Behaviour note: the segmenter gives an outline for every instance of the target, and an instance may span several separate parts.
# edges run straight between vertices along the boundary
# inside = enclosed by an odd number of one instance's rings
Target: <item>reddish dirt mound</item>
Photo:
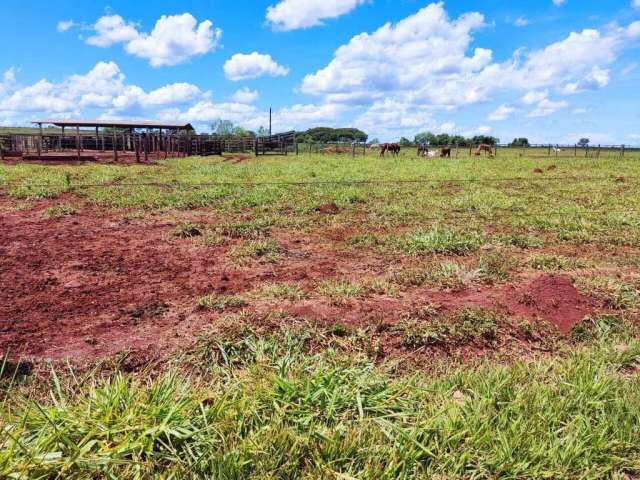
[[[332,215],[338,214],[340,211],[339,207],[334,203],[330,203],[324,204],[316,208],[316,211],[323,214]]]
[[[545,321],[555,324],[562,333],[568,333],[574,325],[581,321],[585,317],[603,308],[602,304],[590,297],[580,293],[573,284],[571,278],[561,275],[543,275],[521,285],[510,284],[489,290],[479,289],[467,289],[455,292],[440,292],[435,295],[435,300],[447,309],[470,307],[479,307],[494,308],[503,311],[511,316]]]
[[[602,306],[592,298],[580,293],[573,284],[571,278],[560,275],[541,276],[528,285],[514,291],[514,295],[507,295],[509,313],[516,316],[521,316],[534,319],[540,318],[553,323],[559,328],[562,333],[568,333],[573,326]]]

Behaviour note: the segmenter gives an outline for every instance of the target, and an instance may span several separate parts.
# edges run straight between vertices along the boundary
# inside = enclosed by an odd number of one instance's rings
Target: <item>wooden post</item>
[[[60,151],[64,151],[64,138],[65,126],[62,126],[61,129],[60,146]]]
[[[148,163],[149,143],[149,130],[148,128],[144,135],[144,145],[143,143],[144,153],[145,163]]]
[[[135,152],[136,160],[137,163],[141,162],[140,161],[140,155],[139,142],[139,138],[134,132],[133,135],[133,140]]]
[[[625,151],[625,147],[624,143],[621,147],[621,157],[624,158]]]
[[[38,156],[40,159],[42,151],[43,135],[42,123],[39,123],[39,133],[38,152]]]
[[[113,148],[113,161],[116,162],[118,161],[117,142],[117,138],[116,127],[112,125],[113,130],[112,134]]]
[[[97,152],[100,148],[99,147],[99,127],[97,126],[95,127],[96,141],[96,145],[95,149]]]
[[[574,157],[577,157],[577,144],[574,144]]]
[[[81,157],[81,151],[80,136],[80,132],[79,125],[77,125],[76,128],[76,144],[77,156],[77,160],[80,161]]]

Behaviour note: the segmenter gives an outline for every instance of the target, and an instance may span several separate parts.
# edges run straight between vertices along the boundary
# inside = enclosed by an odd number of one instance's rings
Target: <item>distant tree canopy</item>
[[[234,125],[232,121],[226,120],[219,120],[210,126],[213,134],[220,136],[240,136],[242,137],[255,136],[255,133],[247,130],[242,127]]]
[[[408,147],[413,146],[413,142],[405,137],[401,137],[400,141],[399,142],[400,146],[404,147]]]
[[[436,134],[429,132],[418,133],[414,138],[414,144],[443,145],[456,145],[463,146],[475,145],[484,143],[486,144],[495,145],[499,143],[499,139],[495,137],[482,135],[471,137],[473,138],[466,138],[460,135]]]
[[[511,146],[516,147],[526,147],[530,146],[530,144],[528,138],[521,137],[519,138],[515,138],[511,144]]]
[[[365,142],[369,136],[366,133],[358,129],[352,128],[337,128],[319,127],[310,129],[304,132],[297,132],[297,137],[299,141],[304,142],[311,143],[315,142],[322,143],[326,142],[353,141]]]
[[[584,147],[590,144],[590,139],[588,138],[581,138],[578,143],[578,146]]]

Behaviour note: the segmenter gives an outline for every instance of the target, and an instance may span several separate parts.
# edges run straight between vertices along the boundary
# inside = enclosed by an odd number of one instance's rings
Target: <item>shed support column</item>
[[[113,135],[112,133],[113,139],[113,161],[116,162],[117,162],[118,158],[117,147],[117,139],[116,128],[117,127],[113,126]]]
[[[99,127],[97,126],[95,127],[96,141],[96,145],[95,149],[97,152],[100,148],[99,147]]]
[[[64,151],[64,142],[65,126],[62,126],[61,128],[60,147],[60,151]]]
[[[43,134],[42,123],[39,123],[39,134],[38,151],[38,155],[39,159],[41,157],[43,140]]]
[[[81,152],[80,135],[80,131],[79,126],[76,126],[76,140],[77,158],[79,162],[81,158]]]

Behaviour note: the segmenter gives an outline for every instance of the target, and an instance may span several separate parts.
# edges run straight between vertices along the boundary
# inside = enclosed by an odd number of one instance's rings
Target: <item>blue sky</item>
[[[568,143],[587,135],[594,143],[640,144],[640,0],[596,0],[454,1],[436,3],[414,0],[194,0],[183,2],[79,1],[3,0],[0,66],[0,125],[23,125],[42,117],[152,118],[190,121],[202,131],[218,119],[227,119],[251,129],[267,124],[269,106],[274,108],[274,130],[302,129],[320,125],[357,127],[384,141],[428,131],[471,135],[481,133],[496,135],[504,141],[523,135],[536,142]]]

